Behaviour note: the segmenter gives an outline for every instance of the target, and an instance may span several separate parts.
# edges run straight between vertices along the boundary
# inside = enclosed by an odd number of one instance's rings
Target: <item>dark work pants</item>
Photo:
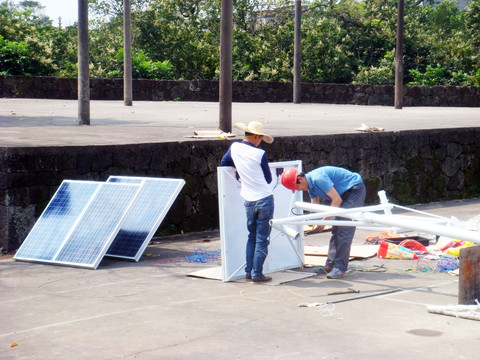
[[[343,272],[347,271],[350,254],[351,245],[352,243],[356,228],[352,226],[332,226],[332,234],[329,245],[328,256],[326,263],[326,266],[333,268],[337,268]],[[341,195],[342,201],[341,208],[348,208],[363,207],[365,198],[366,190],[364,184],[362,183],[354,186]],[[337,217],[334,219],[348,221],[348,218]]]

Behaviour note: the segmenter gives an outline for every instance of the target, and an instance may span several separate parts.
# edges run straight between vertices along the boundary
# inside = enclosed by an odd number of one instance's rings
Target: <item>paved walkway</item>
[[[109,359],[183,359],[210,360],[239,359],[272,360],[295,359],[312,360],[433,359],[477,359],[480,346],[480,321],[429,313],[428,305],[457,305],[458,277],[446,273],[434,272],[435,263],[403,260],[368,259],[351,261],[349,274],[340,280],[328,280],[321,274],[275,286],[271,284],[251,284],[240,281],[225,283],[221,281],[187,276],[194,271],[220,266],[220,260],[203,263],[186,262],[186,256],[221,249],[217,231],[156,239],[147,249],[138,263],[105,259],[96,270],[18,262],[6,257],[0,257],[0,302],[2,310],[0,325],[0,359]],[[448,217],[453,215],[462,220],[467,220],[480,213],[480,200],[469,200],[430,205],[419,209]],[[304,244],[318,246],[327,245],[330,233],[307,235]],[[371,231],[357,230],[354,243],[361,246]],[[344,291],[352,288],[360,293],[327,295],[332,292]],[[295,270],[302,273],[313,273],[309,267]],[[320,306],[302,307],[315,304]]]
[[[329,280],[319,274],[277,286],[269,284],[248,284],[242,281],[228,283],[188,276],[193,271],[220,266],[220,259],[209,263],[187,263],[185,256],[197,251],[213,251],[221,248],[217,231],[160,239],[149,245],[139,263],[105,259],[96,270],[17,262],[9,256],[0,257],[0,303],[2,310],[0,325],[0,359],[202,359],[308,360],[359,359],[476,359],[480,349],[480,322],[429,313],[426,306],[456,304],[458,300],[458,277],[449,274],[419,269],[434,269],[435,263],[419,263],[415,261],[370,259],[352,261],[349,275],[339,280]],[[214,130],[218,124],[218,105],[214,103],[162,102],[135,102],[133,107],[124,107],[122,102],[98,101],[91,103],[91,126],[76,126],[77,105],[75,101],[53,100],[0,99],[0,146],[36,146],[118,144],[163,141],[183,141],[196,130]],[[405,108],[399,111],[389,107],[312,104],[233,104],[233,121],[261,120],[273,136],[279,136],[354,132],[363,123],[371,126],[384,127],[386,131],[479,126],[480,108]],[[480,199],[433,204],[419,208],[440,215],[466,220],[480,214]],[[307,235],[305,245],[328,245],[329,233]],[[358,230],[353,244],[361,245],[371,232]],[[350,288],[361,291],[355,294],[327,295]],[[299,305],[321,303],[317,308]],[[372,271],[382,265],[386,272]],[[295,271],[311,273],[310,268]]]
[[[91,101],[91,126],[76,126],[78,115],[78,102],[73,100],[15,99],[1,98],[0,103],[0,146],[44,146],[87,145],[141,143],[188,140],[198,130],[216,130],[219,125],[219,103],[201,102],[134,102],[132,107],[125,107],[122,101]],[[406,107],[400,110],[383,106],[336,105],[326,104],[259,103],[232,103],[232,122],[247,122],[255,120],[265,123],[265,129],[274,136],[311,135],[345,133],[352,133],[363,124],[383,128],[388,131],[480,126],[480,108],[424,107]],[[242,132],[234,128],[233,133],[242,136]]]

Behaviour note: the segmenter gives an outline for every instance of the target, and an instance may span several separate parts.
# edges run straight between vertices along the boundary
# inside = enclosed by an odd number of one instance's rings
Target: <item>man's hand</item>
[[[316,233],[320,233],[324,231],[325,225],[318,225],[314,226],[312,230],[309,232]]]

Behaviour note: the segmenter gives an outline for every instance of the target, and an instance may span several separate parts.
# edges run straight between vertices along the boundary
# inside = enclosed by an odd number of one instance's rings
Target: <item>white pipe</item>
[[[318,218],[338,216],[351,217],[349,216],[343,216],[346,214],[355,213],[365,211],[362,209],[368,209],[372,211],[377,211],[385,209],[385,205],[379,205],[367,207],[346,209],[342,208],[333,208],[329,206],[299,202],[295,202],[295,206],[301,210],[313,211],[315,212],[311,214],[301,215],[290,217],[270,220],[270,224],[275,225],[286,222],[287,224],[293,217],[296,221],[307,220],[317,220]],[[327,212],[319,212],[322,208],[325,210],[330,210]],[[387,205],[388,208],[392,205]]]
[[[299,235],[300,236],[299,232],[292,228],[284,225],[282,227],[283,231],[287,236],[293,240],[298,240]]]
[[[479,244],[480,242],[480,233],[459,228],[456,228],[449,226],[427,223],[416,220],[408,220],[403,218],[401,222],[394,215],[390,216],[368,213],[364,213],[360,216],[362,220],[371,223],[377,223],[396,227],[399,226],[413,230],[415,230],[456,239],[470,241]]]
[[[384,190],[377,193],[380,198],[381,204],[379,205],[347,209],[339,208],[332,208],[331,206],[301,202],[296,202],[295,207],[302,210],[313,212],[313,214],[295,216],[287,218],[277,219],[270,220],[272,225],[283,225],[287,224],[296,225],[323,225],[346,226],[385,225],[394,228],[399,228],[426,232],[431,234],[444,236],[473,242],[479,244],[480,242],[480,232],[463,229],[434,223],[433,219],[415,217],[411,216],[392,215],[391,209],[395,207],[426,215],[435,218],[436,221],[447,223],[448,219],[440,216],[408,208],[395,205],[389,203]],[[355,221],[340,221],[335,220],[325,221],[318,218],[338,216],[350,218]],[[384,215],[371,213],[371,211],[383,211]]]
[[[296,254],[301,263],[304,265],[304,260],[302,256],[295,245],[294,246],[293,240],[297,241],[300,240],[300,233],[298,232],[294,229],[293,228],[284,225],[280,226],[275,226],[275,228],[285,235],[286,235],[289,242]]]
[[[330,216],[338,216],[347,217],[352,219],[361,221],[361,214],[366,212],[383,211],[387,212],[387,210],[397,206],[393,204],[383,204],[371,206],[352,208],[347,209],[339,208],[334,208],[337,210],[325,212],[321,212],[322,210],[332,210],[331,206],[316,204],[296,202],[295,206],[300,209],[308,211],[316,211],[316,215],[312,214],[304,215],[304,219],[299,216],[294,217],[299,220],[306,219],[315,219]],[[399,219],[424,221],[429,222],[443,222],[447,223],[450,219],[418,211],[414,211],[416,212],[431,216],[433,218],[421,217],[415,217],[407,215],[401,215],[399,214],[393,215]]]
[[[381,204],[388,204],[389,202],[388,197],[387,199],[386,192],[383,190],[382,190],[378,192],[378,195],[380,199]],[[385,209],[384,213],[388,215],[390,215],[392,214],[391,209]]]
[[[293,216],[290,221],[288,218],[284,220],[286,221],[279,221],[283,219],[276,220],[274,226],[283,225],[321,225],[344,226],[370,226],[373,224],[359,221],[351,221],[345,220],[347,221],[335,220],[327,220],[305,221],[296,221]]]
[[[447,223],[450,219],[445,217],[414,209],[412,209],[394,204],[388,203],[388,201],[382,203],[378,205],[368,206],[346,209],[341,208],[337,208],[339,212],[342,211],[342,214],[350,212],[360,212],[369,211],[373,212],[378,211],[384,211],[386,215],[391,215],[391,209],[396,208],[413,212],[418,213],[441,220]],[[328,211],[332,211],[332,207],[327,205],[315,204],[303,202],[296,202],[294,206],[302,210],[315,212]],[[348,212],[344,210],[349,210]],[[340,216],[341,214],[337,215]]]
[[[344,226],[352,226],[356,227],[361,230],[382,231],[394,231],[391,229],[395,229],[394,232],[398,233],[410,231],[409,229],[394,227],[388,227],[384,225],[380,224],[375,224],[352,220],[353,221],[328,220],[306,221],[295,221],[295,216],[290,218],[282,219],[274,219],[274,224],[272,224],[275,228],[280,229],[280,225],[293,225],[300,226],[321,225]]]
[[[368,206],[352,208],[342,208],[334,207],[326,205],[316,204],[304,202],[296,202],[295,207],[299,209],[314,212],[325,212],[329,215],[324,216],[341,216],[344,214],[360,212],[367,211],[383,211],[389,208],[391,209],[395,206],[391,204],[383,204]]]
[[[410,215],[392,214],[392,216],[394,216],[400,220],[413,220],[424,221],[429,223],[446,224],[451,220],[447,218],[439,219],[441,218],[433,218],[414,216]]]
[[[439,215],[433,214],[426,212],[402,206],[398,205],[394,205],[394,207],[400,209],[405,210],[422,214],[441,219],[448,221],[449,219],[445,217]]]

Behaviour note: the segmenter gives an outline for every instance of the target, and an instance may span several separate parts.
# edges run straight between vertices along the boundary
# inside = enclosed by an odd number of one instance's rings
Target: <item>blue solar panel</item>
[[[15,260],[43,262],[92,268],[96,268],[119,230],[140,192],[141,184],[125,184],[84,181],[64,180],[14,257]]]
[[[63,181],[59,188],[27,237],[24,241],[14,257],[15,259],[34,260],[47,260],[52,261],[57,251],[60,247],[70,231],[72,227],[99,186],[99,183],[85,182],[79,182]]]
[[[142,189],[137,201],[133,206],[126,219],[107,252],[106,255],[109,256],[131,259],[138,261],[178,195],[185,183],[183,179],[150,178],[146,177],[134,177],[112,176],[106,182],[120,183],[143,184]]]

